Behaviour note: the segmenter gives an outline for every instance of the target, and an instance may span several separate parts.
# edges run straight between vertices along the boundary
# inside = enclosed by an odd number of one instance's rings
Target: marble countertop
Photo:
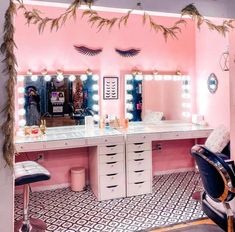
[[[86,129],[85,126],[67,126],[63,127],[55,127],[47,128],[46,133],[45,135],[39,135],[25,136],[23,132],[24,131],[19,131],[16,136],[15,139],[15,144],[24,143],[42,142],[49,141],[65,140],[78,139],[86,139],[100,137],[112,136],[116,136],[118,135],[122,136],[122,133],[114,129],[110,128],[99,129],[97,125],[92,129]]]
[[[127,135],[143,133],[155,133],[174,132],[187,132],[192,131],[190,132],[197,131],[205,131],[211,130],[212,132],[213,128],[212,127],[199,125],[194,124],[185,122],[177,121],[159,121],[161,122],[153,123],[149,123],[139,122],[129,123],[129,127],[126,129],[119,129],[119,131],[126,134]]]
[[[119,136],[139,134],[150,134],[154,133],[175,132],[183,132],[204,131],[208,131],[213,130],[213,128],[206,126],[195,125],[195,124],[176,121],[161,121],[156,123],[133,122],[129,123],[129,127],[126,129],[115,129],[109,128],[99,129],[97,125],[92,129],[88,129],[83,126],[75,126],[55,127],[47,128],[45,135],[27,136],[24,135],[23,131],[18,131],[18,132],[15,138],[15,143],[18,144],[27,143],[42,142],[63,140],[84,139],[106,137],[115,136]]]

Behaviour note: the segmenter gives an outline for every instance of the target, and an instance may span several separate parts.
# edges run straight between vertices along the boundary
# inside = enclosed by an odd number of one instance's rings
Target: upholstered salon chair
[[[200,145],[196,145],[191,149],[191,153],[197,163],[202,182],[204,188],[204,192],[202,195],[202,208],[205,214],[211,219],[220,227],[224,230],[230,232],[234,232],[235,224],[235,220],[234,216],[235,210],[235,198],[234,200],[235,192],[235,179],[234,170],[221,158],[209,150],[204,146]]]
[[[36,162],[32,161],[23,161],[25,162],[21,162],[15,163],[14,169],[15,179],[15,184],[16,186],[23,185],[23,196],[24,200],[23,205],[23,219],[16,222],[15,225],[15,232],[17,231],[24,232],[36,231],[41,232],[46,230],[46,223],[39,219],[29,218],[28,212],[29,198],[29,193],[30,191],[29,184],[35,182],[42,181],[50,179],[50,173],[43,167]]]

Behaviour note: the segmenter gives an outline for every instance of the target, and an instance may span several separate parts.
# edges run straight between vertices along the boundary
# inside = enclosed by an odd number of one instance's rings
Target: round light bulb
[[[100,118],[99,115],[94,115],[93,118],[94,121],[98,122]]]
[[[133,96],[131,94],[127,94],[126,97],[127,100],[133,100]]]
[[[70,75],[69,78],[70,81],[72,82],[76,80],[76,76],[74,75]]]
[[[92,76],[92,80],[94,81],[98,81],[99,80],[99,76],[96,74]]]
[[[51,81],[52,77],[49,75],[45,75],[44,78],[44,80],[48,82]]]
[[[25,109],[20,109],[19,112],[20,117],[21,116],[25,115],[26,112]]]
[[[20,82],[24,81],[24,76],[23,75],[19,75],[18,77],[17,75],[17,81]]]
[[[133,85],[129,84],[126,85],[126,90],[130,90],[129,91],[133,90]]]
[[[97,112],[99,111],[99,105],[96,104],[92,106],[92,109]]]
[[[59,81],[63,81],[64,79],[63,73],[62,75],[61,73],[57,75],[57,80]]]
[[[26,125],[26,120],[23,119],[19,121],[19,126],[23,127],[24,126]]]
[[[99,95],[96,95],[96,94],[92,96],[92,98],[94,101],[98,101],[99,99]]]
[[[87,79],[87,75],[86,74],[82,74],[80,77],[81,81],[86,81]]]
[[[25,88],[23,87],[19,87],[18,89],[18,93],[24,93],[25,92]]]
[[[98,91],[99,90],[99,86],[96,84],[95,83],[92,87],[92,88],[94,91]]]
[[[128,81],[129,80],[133,80],[133,75],[125,75],[126,80]]]
[[[19,106],[20,105],[24,105],[25,101],[25,99],[23,98],[19,98],[18,101]]]
[[[31,78],[32,81],[36,82],[38,80],[38,76],[36,75],[32,75]]]
[[[127,113],[127,118],[131,120],[133,119],[133,114],[131,113]]]
[[[153,75],[145,75],[144,78],[144,80],[149,81],[153,80]]]

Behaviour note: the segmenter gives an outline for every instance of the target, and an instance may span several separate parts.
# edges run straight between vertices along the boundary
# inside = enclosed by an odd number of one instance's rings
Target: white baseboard
[[[195,171],[195,168],[193,167],[189,167],[191,168],[183,168],[170,170],[162,171],[156,171],[154,172],[154,176],[159,175],[169,174],[182,172]]]

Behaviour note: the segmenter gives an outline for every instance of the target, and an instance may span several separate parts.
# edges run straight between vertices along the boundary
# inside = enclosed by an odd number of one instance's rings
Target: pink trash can
[[[85,168],[79,167],[75,167],[71,168],[71,190],[74,191],[82,191],[85,187]]]

